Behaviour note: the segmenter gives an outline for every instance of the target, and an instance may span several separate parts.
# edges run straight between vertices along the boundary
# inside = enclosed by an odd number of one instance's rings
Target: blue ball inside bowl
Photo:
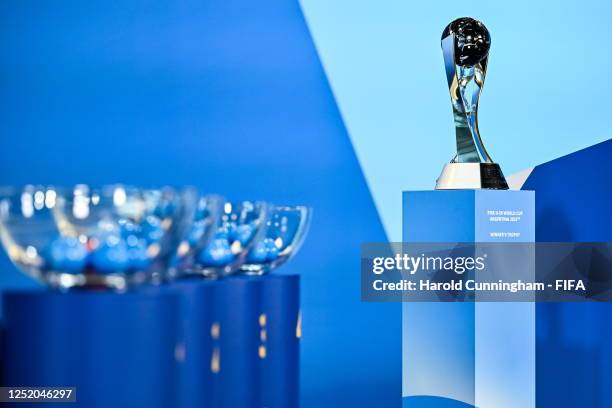
[[[122,238],[113,235],[103,238],[99,245],[93,250],[91,257],[91,267],[97,272],[105,274],[121,272],[125,271],[129,268],[130,262],[130,258],[127,244]]]
[[[243,246],[247,245],[250,240],[252,239],[254,234],[256,230],[256,226],[252,222],[247,224],[237,225],[233,225],[230,231],[229,238],[232,241],[238,241]]]
[[[270,215],[265,224],[263,232],[263,238],[254,244],[246,257],[246,261],[241,267],[242,272],[248,274],[254,274],[258,275],[267,273],[279,267],[298,251],[306,235],[309,226],[311,214],[311,209],[307,207],[298,206],[296,207],[273,207],[270,211]]]
[[[134,236],[130,236],[126,241],[128,254],[129,264],[129,269],[138,271],[139,270],[144,270],[148,269],[151,264],[151,260],[148,251],[148,247],[147,242],[143,239],[139,239]]]
[[[150,215],[145,218],[140,227],[145,238],[149,243],[155,243],[160,241],[163,237],[165,233],[164,229],[162,227],[162,222],[160,218],[154,215]]]
[[[262,263],[266,261],[268,252],[266,243],[263,241],[261,241],[256,243],[249,253],[246,260],[247,263]]]
[[[199,254],[198,261],[204,266],[209,266],[218,267],[223,266],[231,262],[234,258],[229,241],[225,238],[221,237],[222,238],[216,238]]]
[[[88,257],[88,251],[86,245],[82,243],[75,237],[58,237],[53,240],[45,252],[45,256],[49,268],[58,271],[62,271],[68,273],[79,273],[84,270]]]
[[[266,258],[265,260],[269,262],[273,261],[278,258],[279,254],[279,249],[276,244],[274,239],[269,238],[265,238],[263,242],[265,246],[266,254]]]

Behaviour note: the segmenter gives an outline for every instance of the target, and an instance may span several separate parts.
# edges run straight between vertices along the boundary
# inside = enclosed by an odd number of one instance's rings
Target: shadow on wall
[[[612,306],[608,303],[543,303],[537,305],[537,405],[563,408],[580,406],[607,407],[612,405],[612,392],[609,385],[612,381]],[[611,242],[612,219],[608,216],[612,195],[608,180],[612,180],[612,167],[609,160],[612,155],[612,139],[536,167],[527,180],[522,189],[536,191],[536,237],[538,242]]]

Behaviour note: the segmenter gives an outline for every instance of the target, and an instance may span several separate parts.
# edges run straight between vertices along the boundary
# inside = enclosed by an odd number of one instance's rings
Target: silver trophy
[[[487,29],[480,21],[467,17],[454,20],[443,31],[441,41],[447,78],[453,110],[456,135],[457,154],[444,168],[436,184],[436,189],[508,189],[508,185],[498,164],[493,162],[484,145],[478,129],[478,106],[480,94],[484,83],[491,40]]]

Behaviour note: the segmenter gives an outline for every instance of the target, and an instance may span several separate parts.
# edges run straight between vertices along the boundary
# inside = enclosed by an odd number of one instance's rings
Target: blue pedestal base
[[[177,297],[170,294],[131,293],[127,294],[70,292],[66,293],[34,291],[30,292],[9,292],[4,294],[5,329],[3,343],[4,352],[3,373],[3,386],[67,386],[76,387],[77,403],[70,406],[93,408],[140,406],[165,408],[174,405],[176,372],[175,359],[178,301]]]
[[[5,325],[1,342],[3,352],[2,385],[35,387],[50,386],[76,387],[77,403],[70,406],[94,408],[123,407],[239,408],[252,407],[282,408],[298,406],[299,396],[299,277],[295,275],[270,275],[259,277],[237,276],[217,281],[189,280],[165,286],[146,288],[134,293],[82,292],[63,293],[43,291],[11,292],[4,295]]]
[[[403,407],[456,407],[469,406],[507,408],[535,406],[535,306],[529,303],[403,303]],[[526,191],[458,190],[454,191],[421,191],[404,193],[403,241],[412,243],[509,242],[533,242],[535,238],[534,193]]]

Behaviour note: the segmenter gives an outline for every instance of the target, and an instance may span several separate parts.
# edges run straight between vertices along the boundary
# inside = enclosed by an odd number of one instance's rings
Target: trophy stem
[[[488,163],[493,163],[493,161],[489,155],[487,151],[481,138],[480,133],[478,128],[477,111],[467,114],[467,121],[471,131],[472,136],[471,140],[474,148],[481,162]]]

